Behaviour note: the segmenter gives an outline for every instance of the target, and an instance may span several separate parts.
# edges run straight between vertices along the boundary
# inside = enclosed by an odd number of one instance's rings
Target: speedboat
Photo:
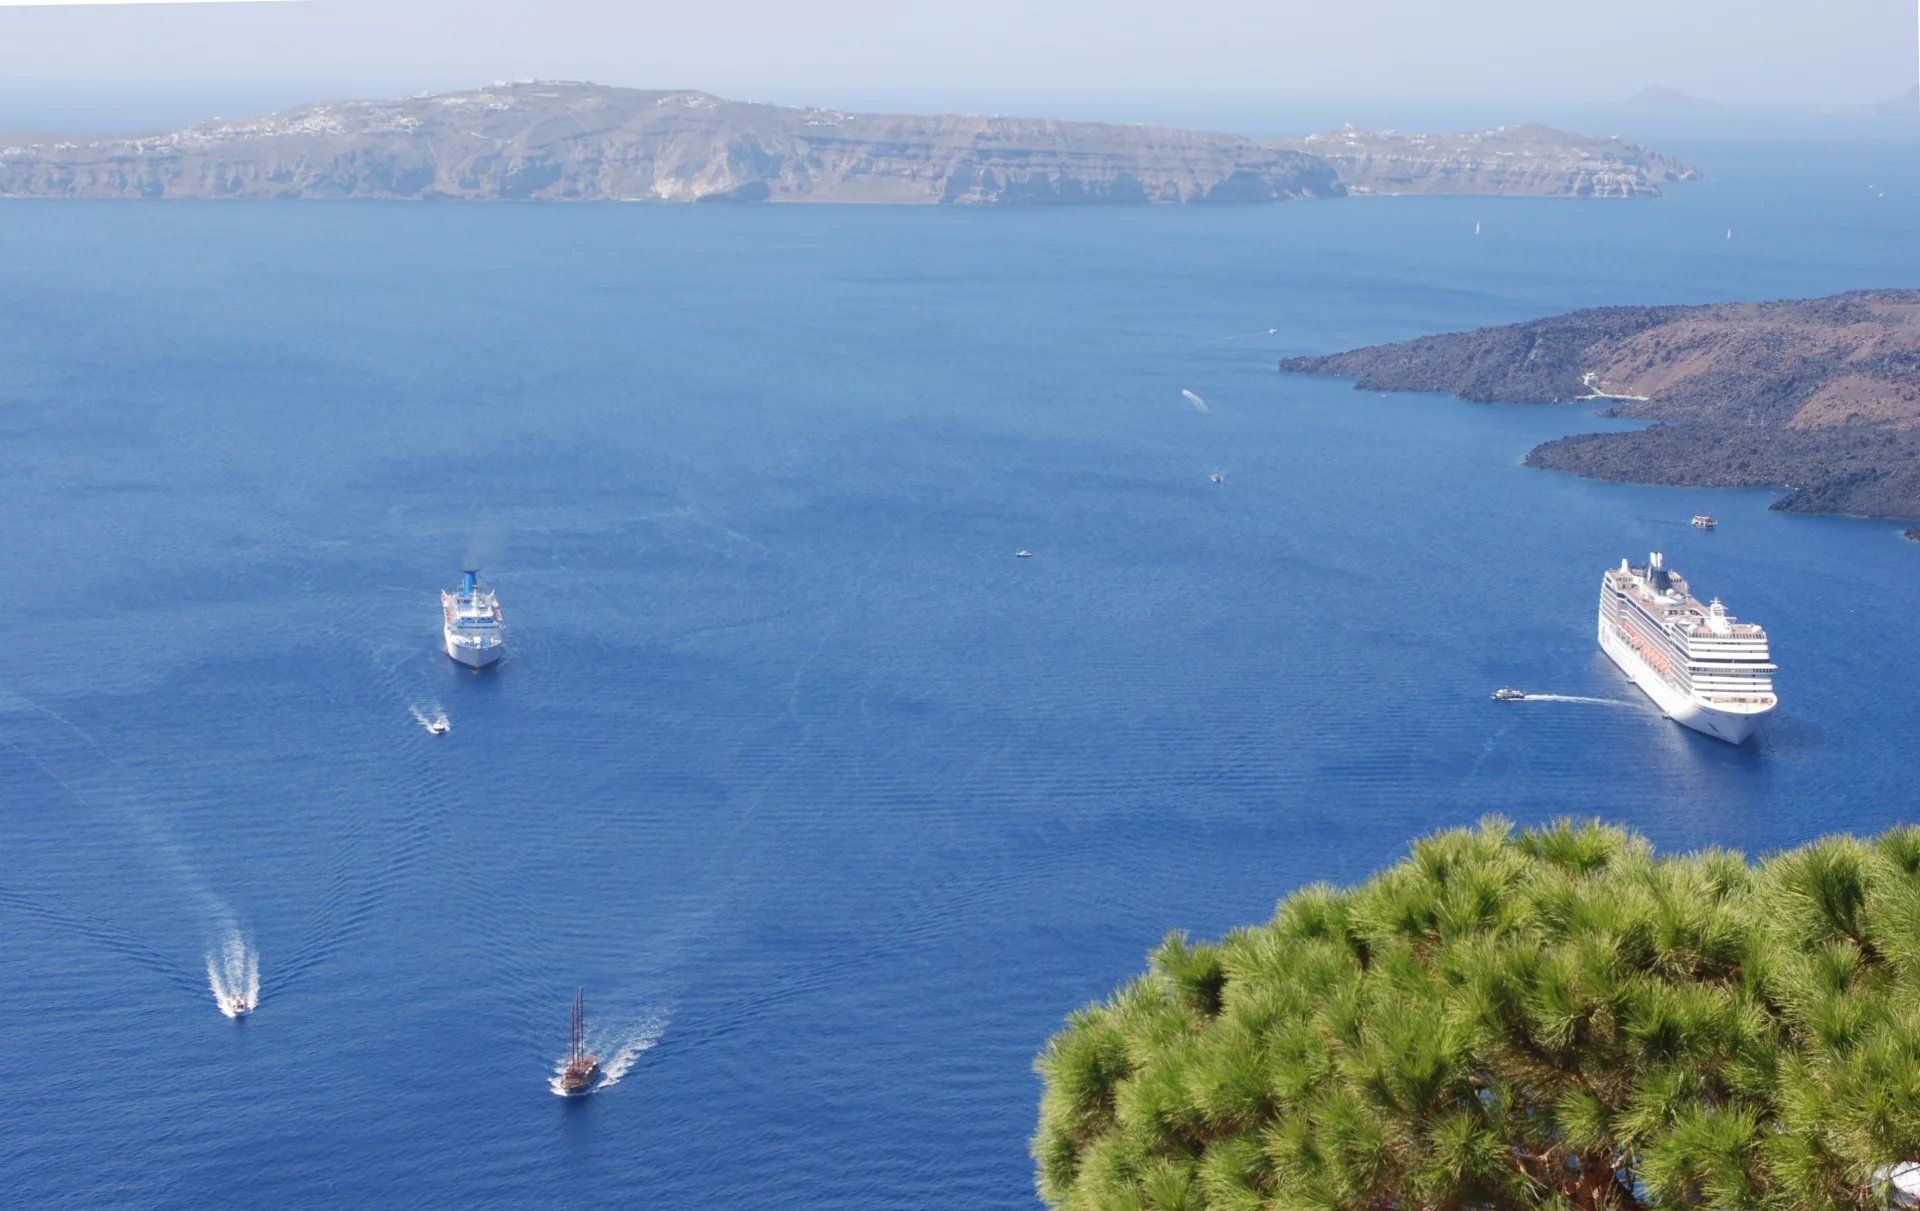
[[[436,718],[428,723],[427,729],[431,734],[442,735],[450,732],[450,722],[444,718]]]
[[[1491,698],[1496,701],[1507,702],[1524,700],[1527,696],[1523,691],[1510,687],[1503,687],[1496,690],[1491,694]]]
[[[1216,485],[1224,484],[1224,476],[1218,473],[1216,473],[1211,475],[1210,482]]]
[[[1016,553],[1016,558],[1026,559],[1032,557],[1032,552],[1023,548]]]
[[[1717,520],[1709,514],[1694,515],[1690,524],[1696,529],[1709,530],[1717,527]]]
[[[251,1012],[251,1006],[244,996],[236,995],[231,1000],[230,1008],[232,1015],[237,1018],[245,1016]]]

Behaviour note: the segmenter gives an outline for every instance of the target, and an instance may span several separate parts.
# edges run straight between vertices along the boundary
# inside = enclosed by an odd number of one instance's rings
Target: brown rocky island
[[[1469,401],[1535,404],[1606,400],[1605,414],[1657,422],[1639,431],[1575,435],[1546,443],[1529,453],[1526,464],[1607,480],[1684,486],[1773,487],[1786,493],[1772,507],[1786,511],[1920,518],[1920,290],[1875,290],[1807,300],[1689,306],[1598,308],[1534,321],[1282,361],[1284,371],[1350,377],[1365,390],[1444,392]]]

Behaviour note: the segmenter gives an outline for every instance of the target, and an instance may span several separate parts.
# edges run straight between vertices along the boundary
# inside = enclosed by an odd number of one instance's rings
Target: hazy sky
[[[1438,102],[1511,100],[1553,105],[1617,101],[1647,83],[1667,84],[1728,101],[1837,106],[1883,99],[1915,81],[1916,0],[1452,0],[1103,0],[1099,3],[993,0],[931,4],[844,0],[709,0],[667,4],[614,0],[311,0],[306,2],[102,7],[14,7],[0,0],[0,128],[37,94],[48,109],[130,97],[297,101],[325,96],[406,92],[536,76],[647,86],[696,86],[733,96],[851,105],[970,99],[978,109],[1054,96],[1383,97]]]

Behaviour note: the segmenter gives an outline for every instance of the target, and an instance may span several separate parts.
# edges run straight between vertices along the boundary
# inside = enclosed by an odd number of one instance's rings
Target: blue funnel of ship
[[[470,597],[476,592],[478,569],[463,569],[463,578],[461,595]]]

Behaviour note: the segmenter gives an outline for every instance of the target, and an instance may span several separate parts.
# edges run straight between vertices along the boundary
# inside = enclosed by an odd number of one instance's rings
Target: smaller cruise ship
[[[503,653],[505,632],[503,617],[494,591],[479,587],[477,569],[464,569],[461,588],[453,592],[442,591],[444,645],[448,656],[462,664],[476,669],[486,667],[498,661]]]

